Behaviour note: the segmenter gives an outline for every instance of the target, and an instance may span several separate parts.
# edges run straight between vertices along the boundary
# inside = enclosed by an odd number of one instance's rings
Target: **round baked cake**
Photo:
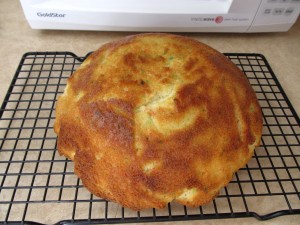
[[[195,40],[176,35],[155,33],[157,34],[139,34],[106,44],[89,56],[69,79],[63,95],[58,99],[56,111],[55,131],[58,136],[58,149],[59,153],[74,161],[74,170],[85,186],[94,195],[117,202],[126,207],[136,210],[148,208],[164,208],[171,200],[192,207],[208,203],[217,196],[221,188],[227,185],[235,172],[249,161],[260,142],[262,130],[262,119],[261,110],[254,92],[244,74],[229,60],[223,55],[210,47]]]

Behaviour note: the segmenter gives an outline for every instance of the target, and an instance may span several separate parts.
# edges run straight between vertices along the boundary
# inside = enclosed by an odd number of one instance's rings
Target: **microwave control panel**
[[[264,0],[266,1],[262,1],[256,16],[252,24],[252,26],[261,26],[268,25],[268,26],[292,23],[294,23],[298,16],[300,12],[300,0]]]

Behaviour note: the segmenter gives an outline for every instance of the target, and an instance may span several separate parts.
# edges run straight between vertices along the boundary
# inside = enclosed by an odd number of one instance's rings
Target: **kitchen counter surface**
[[[103,44],[123,37],[134,33],[116,32],[70,31],[38,30],[32,30],[29,26],[22,12],[19,1],[15,0],[0,0],[0,7],[0,105],[2,103],[10,83],[22,55],[26,52],[41,51],[68,51],[73,52],[79,56],[83,56],[87,53],[96,49]],[[300,18],[295,25],[286,33],[241,34],[220,34],[198,33],[185,33],[184,35],[194,38],[209,45],[222,52],[247,53],[261,53],[266,57],[297,113],[300,114],[300,55]],[[285,216],[266,221],[259,221],[253,218],[247,218],[216,220],[181,222],[177,224],[216,224],[220,225],[227,224],[237,224],[241,225],[246,224],[272,225],[279,224],[299,224],[300,215],[295,215],[291,216]],[[165,224],[175,224],[173,223],[162,223]]]

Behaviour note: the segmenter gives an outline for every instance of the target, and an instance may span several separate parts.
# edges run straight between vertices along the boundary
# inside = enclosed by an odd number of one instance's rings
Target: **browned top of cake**
[[[181,36],[166,34],[140,34],[104,45],[88,57],[79,68],[68,80],[65,92],[58,100],[56,112],[55,131],[58,135],[58,151],[74,161],[76,174],[81,178],[84,185],[95,195],[118,202],[127,207],[134,209],[140,209],[153,207],[160,208],[173,200],[189,206],[195,206],[207,203],[217,195],[219,190],[231,180],[233,173],[246,164],[253,154],[254,148],[259,145],[262,131],[262,119],[261,110],[254,92],[244,74],[229,60],[219,52],[197,41]]]

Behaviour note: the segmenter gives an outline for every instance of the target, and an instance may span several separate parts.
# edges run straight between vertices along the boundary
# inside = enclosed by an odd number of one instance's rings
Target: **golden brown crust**
[[[256,96],[248,81],[239,69],[222,54],[199,42],[182,36],[155,33],[131,36],[105,45],[89,56],[81,66],[68,80],[65,92],[58,100],[56,112],[55,131],[58,135],[58,149],[61,154],[73,160],[75,165],[75,173],[81,178],[84,185],[95,195],[118,202],[125,206],[136,210],[153,207],[161,208],[173,200],[189,206],[196,206],[206,204],[216,196],[221,188],[228,184],[234,172],[245,165],[253,155],[254,148],[259,145],[262,129],[262,115]]]

